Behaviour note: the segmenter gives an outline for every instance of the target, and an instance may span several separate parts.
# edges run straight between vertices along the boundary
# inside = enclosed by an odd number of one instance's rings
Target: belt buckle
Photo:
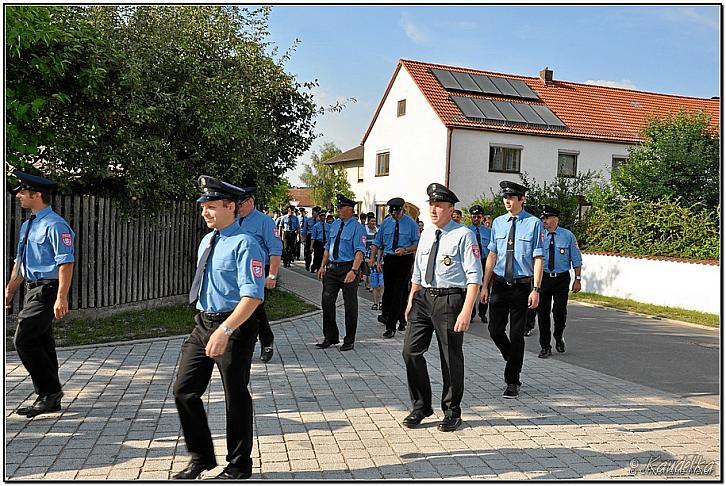
[[[558,274],[554,272],[550,272],[552,273],[548,273],[549,277],[554,278],[556,278]]]
[[[513,281],[511,283],[507,281],[506,281],[506,278],[505,280],[505,284],[508,286],[512,286],[517,282]]]

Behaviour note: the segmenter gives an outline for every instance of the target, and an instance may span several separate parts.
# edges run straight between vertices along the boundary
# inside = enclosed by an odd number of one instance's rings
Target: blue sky
[[[720,23],[718,6],[415,6],[290,6],[273,6],[270,18],[270,39],[284,52],[297,38],[301,42],[285,67],[301,81],[318,80],[319,86],[313,90],[318,104],[327,105],[352,97],[358,100],[339,113],[327,114],[317,119],[316,132],[320,134],[311,149],[317,151],[324,142],[333,142],[344,151],[359,144],[399,59],[404,58],[535,77],[546,66],[553,70],[556,79],[614,85],[649,91],[700,97],[719,96],[720,76]],[[299,159],[297,168],[287,174],[292,185],[300,185],[299,175],[311,156],[309,151]]]

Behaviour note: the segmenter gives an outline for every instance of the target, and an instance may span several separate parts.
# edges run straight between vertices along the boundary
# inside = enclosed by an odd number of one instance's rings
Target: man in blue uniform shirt
[[[523,210],[527,188],[514,182],[502,181],[500,184],[504,205],[508,213],[498,217],[493,222],[485,273],[481,293],[481,303],[489,303],[489,333],[506,362],[504,375],[507,386],[503,397],[511,399],[518,396],[521,383],[520,379],[525,347],[524,333],[527,317],[527,309],[534,309],[538,306],[542,272],[542,242],[544,237],[542,223],[538,218]],[[508,321],[510,326],[508,339],[505,331]],[[491,297],[488,289],[491,279]]]
[[[481,251],[481,258],[482,268],[485,269],[486,259],[489,253],[488,246],[490,241],[491,229],[483,225],[484,215],[484,210],[481,205],[475,204],[468,209],[472,220],[472,225],[467,227],[475,234],[477,243],[480,247]],[[488,304],[478,302],[478,309],[479,315],[482,323],[487,323],[487,316]],[[475,306],[472,318],[476,315],[477,307]]]
[[[537,307],[541,350],[538,357],[545,358],[551,356],[551,342],[550,309],[554,320],[554,332],[555,346],[558,352],[565,353],[565,345],[563,334],[566,324],[568,295],[570,279],[570,268],[574,269],[575,279],[572,289],[573,294],[581,291],[581,273],[582,259],[580,250],[574,235],[571,231],[559,226],[560,210],[545,204],[542,208],[541,217],[546,233],[543,244],[544,256],[544,271],[539,306]]]
[[[306,211],[304,208],[300,210],[302,214],[300,231],[303,249],[305,265],[306,271],[310,271],[310,267],[312,258],[312,233],[313,227],[316,222],[317,214],[316,208],[312,208],[312,217],[306,216]]]
[[[318,274],[318,278],[323,280],[322,304],[323,316],[323,341],[315,345],[323,350],[339,342],[339,332],[336,321],[336,311],[335,304],[338,293],[342,288],[344,301],[346,334],[340,350],[345,351],[354,349],[355,336],[357,328],[358,312],[357,296],[359,272],[366,247],[366,231],[357,218],[353,218],[353,209],[357,203],[338,193],[337,202],[340,218],[332,223],[326,247]]]
[[[254,195],[256,188],[248,187],[244,189],[244,195],[239,203],[239,223],[244,233],[254,237],[265,254],[265,297],[269,296],[267,290],[275,288],[282,252],[282,241],[276,236],[273,220],[256,209]],[[273,345],[274,337],[263,303],[258,306],[255,312],[255,316],[259,326],[259,337],[261,348],[260,360],[267,363],[272,358],[274,351]]]
[[[320,269],[327,239],[329,234],[329,225],[326,221],[326,212],[318,208],[318,221],[313,225],[311,237],[314,255],[310,270],[315,273]]]
[[[42,177],[16,172],[19,184],[13,191],[21,206],[31,212],[30,218],[21,225],[16,258],[6,290],[6,307],[10,306],[17,288],[25,281],[26,291],[23,307],[17,315],[17,327],[14,339],[15,348],[24,366],[30,375],[37,398],[32,405],[17,409],[16,413],[32,418],[40,414],[59,411],[63,394],[58,373],[59,368],[52,329],[53,318],[60,319],[68,313],[68,295],[74,267],[74,233],[64,219],[53,211],[49,205],[51,193],[56,186],[55,182]]]
[[[428,350],[433,332],[437,336],[441,365],[443,385],[441,405],[445,417],[438,426],[438,430],[448,432],[456,430],[461,424],[461,404],[464,388],[463,334],[469,329],[473,307],[476,303],[482,272],[479,248],[472,233],[464,226],[452,220],[454,205],[458,200],[457,196],[442,184],[432,183],[427,188],[430,216],[433,224],[421,234],[415,258],[411,288],[405,313],[409,323],[405,336],[402,356],[406,364],[408,386],[413,410],[402,422],[406,427],[416,427],[424,418],[433,414],[431,388],[424,352]]]
[[[280,217],[280,226],[282,233],[284,242],[283,261],[285,267],[290,267],[292,262],[295,258],[295,253],[298,237],[300,233],[299,219],[294,213],[295,207],[289,205],[287,215]]]
[[[198,251],[197,267],[189,294],[189,302],[196,305],[195,328],[182,346],[174,392],[176,404],[186,444],[192,459],[185,469],[175,475],[173,479],[195,479],[204,471],[216,467],[214,448],[202,398],[209,383],[214,365],[219,369],[225,392],[227,436],[227,467],[214,479],[245,479],[250,477],[252,468],[253,422],[253,404],[248,388],[252,356],[257,338],[258,325],[254,312],[264,299],[265,278],[264,271],[265,255],[254,237],[245,234],[236,219],[237,202],[248,195],[244,190],[208,176],[200,176],[199,180],[202,196],[197,200],[201,207],[201,214],[209,228],[213,230],[202,239]]]
[[[412,218],[404,213],[403,207],[405,203],[403,198],[398,197],[388,200],[390,218],[386,218],[380,227],[372,244],[369,263],[370,267],[376,267],[380,273],[382,269],[385,283],[382,304],[382,313],[378,319],[387,326],[383,338],[393,338],[396,331],[396,322],[401,321],[398,330],[405,331],[404,316],[408,293],[408,282],[410,281],[413,262],[419,238],[418,226]]]

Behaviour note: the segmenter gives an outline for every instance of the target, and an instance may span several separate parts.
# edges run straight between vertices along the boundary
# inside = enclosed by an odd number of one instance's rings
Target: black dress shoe
[[[551,348],[542,348],[538,356],[538,358],[542,358],[545,359],[552,355],[552,353]]]
[[[38,403],[45,397],[39,396],[38,396],[32,405],[18,408],[16,411],[16,414],[21,415],[27,415]]]
[[[437,427],[438,430],[444,432],[451,432],[455,430],[462,424],[462,420],[458,417],[452,417],[446,416],[442,421]]]
[[[401,332],[405,331],[406,327],[406,323],[399,323],[398,327],[398,331],[402,331]]]
[[[340,351],[344,351],[353,350],[354,348],[354,344],[352,343],[345,343],[340,347]]]
[[[261,361],[265,362],[269,362],[274,354],[274,350],[272,346],[268,346],[270,347],[263,347],[260,357]]]
[[[556,342],[555,346],[557,351],[560,353],[564,353],[565,351],[565,343],[563,339],[557,341]]]
[[[186,468],[181,471],[173,476],[172,479],[190,480],[197,479],[201,473],[207,470],[210,470],[216,467],[216,464],[212,463],[203,463],[192,461],[190,461]]]
[[[403,425],[410,428],[414,427],[420,424],[423,419],[433,414],[433,410],[423,411],[417,410],[413,410],[408,416],[403,419]]]
[[[63,392],[62,391],[42,397],[40,397],[34,404],[24,415],[29,418],[32,418],[41,414],[57,412],[61,410],[61,400],[63,396]]]
[[[516,398],[519,394],[519,390],[520,386],[515,384],[508,384],[503,396],[508,399],[512,399]]]
[[[326,349],[335,344],[337,344],[340,342],[337,340],[333,341],[331,340],[325,339],[321,342],[316,344],[315,346],[322,349]]]
[[[230,464],[223,471],[217,475],[214,479],[219,480],[232,480],[247,479],[251,477],[251,470],[241,468],[237,466]]]
[[[383,324],[387,324],[387,321],[384,315],[380,315],[376,317],[378,321],[379,322]]]
[[[395,335],[396,330],[388,329],[384,332],[383,337],[386,338],[393,338]]]

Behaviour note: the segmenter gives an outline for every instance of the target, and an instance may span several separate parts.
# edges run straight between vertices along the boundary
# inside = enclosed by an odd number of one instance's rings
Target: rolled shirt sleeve
[[[267,217],[268,218],[264,218],[263,229],[263,236],[270,256],[281,256],[283,247],[282,240],[275,235],[275,223],[271,218]]]
[[[532,258],[544,256],[543,243],[545,236],[544,228],[540,219],[536,219],[532,236],[532,249],[533,247]]]
[[[361,251],[365,256],[366,249],[367,234],[363,225],[357,222],[354,226],[354,236],[353,240],[354,248],[354,257],[356,252]]]
[[[61,221],[49,225],[47,234],[52,244],[54,255],[54,260],[57,265],[61,265],[75,262],[74,252],[75,234],[69,226]]]
[[[237,283],[239,290],[239,298],[250,297],[264,301],[265,273],[264,269],[265,259],[264,253],[258,243],[251,237],[246,236],[240,244],[237,254]]]
[[[467,228],[465,233],[465,237],[461,239],[459,250],[463,256],[462,264],[466,277],[467,284],[480,284],[482,280],[483,276],[481,261],[481,250],[474,234]]]
[[[571,237],[570,253],[571,257],[572,265],[573,268],[577,268],[582,266],[582,256],[576,238],[574,234],[570,233]]]

